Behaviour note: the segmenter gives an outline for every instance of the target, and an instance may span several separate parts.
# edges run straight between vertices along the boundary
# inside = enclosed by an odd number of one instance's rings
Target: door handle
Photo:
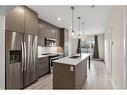
[[[36,44],[34,39],[32,47],[33,54],[32,52],[33,64],[33,68],[35,72],[36,70]],[[34,77],[36,77],[36,74],[34,72]]]
[[[23,42],[21,42],[21,46],[22,56],[21,69],[22,72],[24,69],[24,47]]]
[[[24,59],[24,69],[25,71],[27,67],[26,64],[27,66],[26,62],[27,64],[26,60],[27,62],[26,57],[26,43],[24,41],[24,56],[25,54]]]
[[[36,62],[36,54],[37,50],[36,52],[37,44],[37,40],[36,39],[38,38],[35,38],[33,44],[33,53],[34,65]]]

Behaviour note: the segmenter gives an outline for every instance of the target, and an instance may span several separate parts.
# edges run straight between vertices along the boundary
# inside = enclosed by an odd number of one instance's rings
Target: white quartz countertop
[[[76,65],[80,63],[82,61],[90,56],[90,53],[83,53],[82,52],[81,57],[77,58],[78,59],[70,58],[72,56],[62,58],[57,60],[52,61],[55,63],[65,64],[72,65]],[[76,55],[72,55],[75,56],[79,56],[81,54],[74,54]]]
[[[45,55],[41,54],[43,55],[38,55],[38,58],[46,57],[50,56],[59,55],[65,54],[63,53],[52,53],[50,54]]]

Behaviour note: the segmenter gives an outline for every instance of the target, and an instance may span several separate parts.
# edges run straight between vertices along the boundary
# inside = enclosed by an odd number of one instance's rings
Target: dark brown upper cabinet
[[[63,28],[61,28],[61,39],[60,37],[61,41],[61,44],[60,45],[63,49],[64,55],[66,58],[69,54],[69,31],[67,29]]]
[[[42,20],[39,19],[38,22],[38,34],[37,32],[38,40],[38,44],[39,46],[43,46],[44,48],[45,42],[45,31],[44,33],[45,29],[45,25]]]
[[[61,40],[62,35],[60,29],[57,29],[56,36],[57,42],[57,46],[61,46],[62,41]]]
[[[17,7],[13,9],[13,10],[9,12],[10,13],[6,15],[5,20],[5,29],[9,31],[20,32],[24,32],[24,25],[25,15],[24,17],[25,13],[25,7],[19,6],[21,7]]]
[[[37,13],[32,10],[28,8],[25,8],[25,14],[26,12],[25,17],[25,33],[32,34],[33,35],[37,35],[37,29],[38,17]]]
[[[45,38],[57,39],[56,40],[56,45],[59,46],[60,46],[61,41],[60,40],[60,36],[61,36],[60,32],[60,28],[57,27],[47,22],[40,19],[39,19],[38,23],[39,21],[38,26],[38,45],[44,47],[45,45]]]
[[[37,29],[38,17],[37,13],[27,7],[23,6],[19,6],[14,9],[8,14],[7,15],[5,18],[5,29],[9,31],[11,31],[25,33],[33,35],[37,35]]]

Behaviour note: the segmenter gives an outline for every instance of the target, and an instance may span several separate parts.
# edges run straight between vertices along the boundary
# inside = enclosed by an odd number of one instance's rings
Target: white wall
[[[125,8],[125,21],[124,19],[125,23],[125,32],[124,30],[125,36],[125,58],[124,56],[125,60],[124,58],[125,62],[125,87],[127,90],[127,5]]]
[[[70,47],[69,45],[70,49],[69,48],[70,52],[69,50],[69,56],[70,56],[77,53],[78,43],[78,37],[77,39],[76,34],[74,35],[72,35],[72,32],[69,32],[69,37],[70,37],[69,41]]]
[[[11,6],[5,5],[7,6],[0,6],[0,15],[4,15],[3,16],[7,15],[10,11],[16,7],[17,6]]]
[[[104,36],[106,37],[104,37],[105,39],[105,49],[104,47],[105,51],[105,55],[104,58],[105,56],[104,60],[106,64],[107,70],[110,77],[112,77],[112,47],[111,49],[112,45],[111,42],[112,44],[111,34],[112,36],[111,32],[112,34],[111,30],[112,31],[110,27],[110,22],[109,25]]]
[[[99,57],[100,58],[104,59],[104,35],[102,34],[103,35],[98,35],[98,45]]]
[[[4,16],[0,16],[0,89],[4,89],[5,87],[5,20]]]
[[[78,43],[78,39],[73,38],[72,41],[71,45],[72,49],[71,47],[72,53],[70,54],[76,54],[77,53]]]
[[[111,70],[112,68],[111,76],[112,74],[111,78],[113,83],[113,86],[117,89],[123,89],[124,87],[124,29],[123,25],[124,27],[123,20],[123,6],[114,6],[112,12],[111,16],[108,23],[105,34],[105,62],[109,71],[110,67],[109,69],[110,65],[110,62],[112,62],[112,63]],[[110,36],[111,35],[112,37],[111,36],[113,44],[112,47],[112,52],[110,52],[110,46],[109,48],[110,40],[109,42]],[[112,53],[111,59],[109,59],[109,54]],[[110,33],[111,31],[111,26],[112,28],[112,36],[111,33]]]

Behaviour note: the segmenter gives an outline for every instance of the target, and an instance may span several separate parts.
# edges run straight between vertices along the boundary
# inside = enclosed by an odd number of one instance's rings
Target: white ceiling
[[[16,7],[17,6],[0,6],[0,15],[4,15],[3,16],[7,15],[10,11]]]
[[[81,22],[84,22],[85,24],[85,33],[89,35],[89,34],[92,35],[102,33],[104,33],[105,27],[106,25],[111,12],[112,7],[110,6],[96,6],[93,8],[92,8],[89,6],[74,6],[75,8],[74,12],[74,16],[75,20],[74,19],[75,24],[74,25],[75,31],[77,31],[77,26],[78,28],[77,21],[77,17],[80,16],[81,18]],[[70,8],[72,6],[27,6],[30,8],[34,10],[38,13],[39,17],[40,18],[48,22],[61,28],[64,28],[62,27],[69,29],[71,32],[71,28],[70,28],[72,20],[71,15],[72,17],[72,12]],[[60,17],[61,19],[61,21],[58,21],[57,18]]]

